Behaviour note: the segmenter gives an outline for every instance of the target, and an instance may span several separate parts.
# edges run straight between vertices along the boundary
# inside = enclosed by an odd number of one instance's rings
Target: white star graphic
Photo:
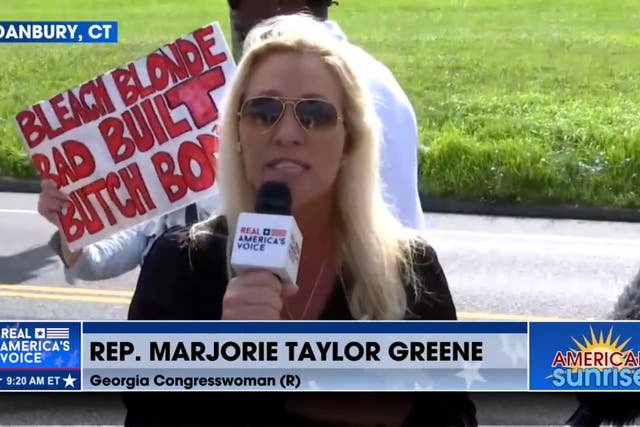
[[[422,386],[418,381],[414,381],[414,390],[418,390],[416,391],[423,390],[433,390],[433,386],[431,385]]]
[[[65,388],[68,387],[74,387],[74,383],[76,380],[76,378],[74,378],[70,375],[72,374],[68,374],[68,377],[63,379],[65,383]]]
[[[479,369],[481,362],[475,363],[474,364],[466,362],[463,362],[463,368],[464,370],[457,373],[456,376],[463,378],[465,381],[466,389],[469,390],[474,381],[485,382],[487,381],[479,374]]]
[[[73,354],[70,356],[69,361],[67,366],[70,367],[74,366],[77,363],[78,359],[78,355],[79,351],[77,350],[75,350]]]
[[[503,353],[507,355],[511,360],[514,367],[516,366],[518,361],[521,359],[526,361],[527,355],[527,351],[525,343],[521,340],[510,336],[505,334],[500,336],[502,343],[502,349]]]

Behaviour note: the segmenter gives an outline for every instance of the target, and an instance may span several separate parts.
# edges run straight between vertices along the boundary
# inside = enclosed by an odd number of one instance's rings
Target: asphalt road
[[[426,236],[435,248],[445,271],[461,318],[478,319],[535,319],[539,318],[602,319],[607,317],[617,296],[640,268],[640,224],[470,216],[466,215],[428,214]],[[0,193],[0,297],[0,314],[7,319],[124,319],[129,297],[135,285],[137,270],[111,280],[96,282],[81,282],[71,285],[65,282],[61,261],[47,248],[47,241],[55,228],[35,213],[36,194]]]
[[[622,289],[640,268],[640,224],[555,220],[500,218],[454,215],[428,214],[426,235],[437,251],[446,273],[461,319],[605,319]],[[125,319],[129,297],[135,285],[137,270],[108,281],[67,284],[62,273],[62,264],[45,245],[54,228],[35,213],[36,195],[0,192],[0,319],[96,319]],[[123,425],[124,410],[117,394],[16,394],[0,396],[0,425]],[[478,408],[479,421],[485,425],[561,425],[574,409],[575,401],[571,394],[515,394],[494,393],[473,396]]]

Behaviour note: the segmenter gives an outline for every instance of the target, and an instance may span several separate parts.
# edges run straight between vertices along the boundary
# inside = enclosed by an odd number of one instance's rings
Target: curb
[[[441,197],[425,196],[421,194],[420,198],[422,207],[424,212],[463,214],[540,218],[585,220],[596,221],[629,222],[640,222],[640,209],[603,207],[591,207],[575,205],[565,205],[523,204],[500,202],[489,202],[448,197]]]
[[[498,216],[583,220],[598,221],[631,222],[640,222],[640,209],[600,207],[589,207],[574,205],[563,205],[523,204],[500,202],[489,202],[449,197],[434,197],[421,194],[420,201],[424,212]],[[35,180],[19,179],[7,177],[0,177],[0,192],[40,193],[40,182]]]
[[[41,188],[39,181],[33,180],[12,178],[10,177],[0,177],[0,192],[10,192],[33,193],[39,193]]]

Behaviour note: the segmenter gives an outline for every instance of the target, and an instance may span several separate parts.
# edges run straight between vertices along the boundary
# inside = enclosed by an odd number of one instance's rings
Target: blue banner
[[[83,390],[106,391],[147,390],[151,391],[228,390],[258,390],[271,391],[287,389],[306,391],[410,391],[414,390],[469,391],[527,391],[527,324],[523,322],[400,321],[236,322],[137,322],[84,322],[83,327]]]
[[[81,363],[82,359],[80,333],[80,322],[19,322],[0,324],[0,390],[80,390]]]
[[[531,322],[530,327],[530,390],[543,391],[551,391],[640,390],[640,322],[563,322],[543,323]]]
[[[640,390],[640,322],[523,322],[401,321],[235,322],[213,321],[201,322],[183,321],[33,322],[0,322],[0,391],[115,391],[138,390],[161,391],[230,390],[387,391],[435,390],[444,391],[566,391]]]
[[[118,43],[118,23],[114,21],[0,21],[0,43]]]

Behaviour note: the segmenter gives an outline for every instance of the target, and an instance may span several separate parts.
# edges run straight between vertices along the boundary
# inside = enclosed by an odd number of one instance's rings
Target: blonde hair
[[[383,199],[379,170],[379,146],[380,122],[375,112],[371,98],[355,71],[359,65],[349,63],[345,44],[334,40],[323,24],[310,17],[298,14],[271,18],[252,30],[246,38],[243,57],[226,96],[221,117],[220,148],[217,176],[220,189],[221,202],[218,214],[226,217],[229,233],[228,260],[239,213],[253,210],[255,194],[246,177],[242,156],[238,155],[237,147],[239,142],[237,114],[250,77],[257,63],[271,54],[285,52],[318,54],[340,79],[344,93],[343,111],[348,143],[344,156],[344,163],[338,175],[336,184],[338,229],[336,233],[339,247],[338,259],[342,267],[346,267],[353,281],[347,297],[352,314],[355,318],[384,319],[401,319],[407,308],[406,286],[418,286],[411,263],[414,239],[392,214]]]

